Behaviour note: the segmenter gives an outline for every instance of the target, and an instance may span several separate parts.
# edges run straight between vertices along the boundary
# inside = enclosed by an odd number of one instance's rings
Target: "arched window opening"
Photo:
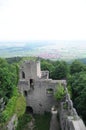
[[[25,79],[25,74],[22,70],[22,78]]]

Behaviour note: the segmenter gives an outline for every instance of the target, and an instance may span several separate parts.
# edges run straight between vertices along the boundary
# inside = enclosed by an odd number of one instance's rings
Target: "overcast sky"
[[[20,41],[39,40],[86,40],[86,0],[0,0],[0,41]]]

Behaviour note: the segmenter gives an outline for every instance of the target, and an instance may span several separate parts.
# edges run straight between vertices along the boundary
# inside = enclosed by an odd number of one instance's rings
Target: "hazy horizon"
[[[14,46],[23,46],[27,45],[31,44],[29,45],[34,44],[34,45],[37,44],[41,45],[45,44],[48,45],[46,44],[50,45],[48,44],[52,45],[56,45],[60,46],[61,45],[65,46],[66,45],[70,46],[70,44],[74,46],[75,45],[80,46],[84,46],[82,45],[86,46],[86,41],[78,41],[80,40],[75,41],[61,40],[35,40],[33,41],[6,41],[8,42],[4,41],[0,41],[0,46],[9,46],[7,47]]]
[[[47,58],[52,59],[64,59],[66,60],[80,58],[86,58],[86,41],[57,41],[53,40],[55,41],[36,41],[20,42],[0,42],[0,57],[8,57],[25,56],[34,56],[41,57],[47,59]]]

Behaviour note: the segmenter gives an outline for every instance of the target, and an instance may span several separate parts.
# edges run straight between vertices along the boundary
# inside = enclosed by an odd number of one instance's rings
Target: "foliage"
[[[43,115],[39,115],[37,114],[33,115],[33,117],[35,120],[35,126],[34,130],[48,130],[50,126],[51,113],[50,115],[50,113],[46,113]],[[26,113],[20,118],[19,119],[18,125],[16,130],[21,130],[28,129],[28,123],[31,121],[32,117],[28,114]]]
[[[42,59],[41,62],[42,71],[43,70],[49,70],[50,74],[50,78],[55,79],[66,79],[68,75],[69,71],[69,68],[66,62],[64,61],[54,61],[46,60]]]
[[[5,59],[0,58],[0,68],[4,68],[4,67],[8,66],[8,64]]]
[[[15,109],[15,113],[16,113],[18,117],[21,117],[24,113],[26,109],[26,102],[24,96],[20,95],[17,100],[16,103]]]
[[[70,85],[67,86],[67,87],[69,95],[70,95],[70,98],[72,98],[72,89]]]
[[[86,66],[81,62],[77,60],[75,60],[75,62],[74,60],[70,66],[70,72],[71,74],[78,73],[82,71],[85,71],[86,70]]]
[[[68,74],[68,70],[69,72],[68,67],[68,66],[66,62],[64,61],[58,61],[60,62],[55,62],[57,63],[53,73],[53,78],[56,79],[66,79]]]
[[[46,60],[42,59],[41,62],[41,69],[44,70],[48,70],[50,74],[50,79],[52,76],[52,74],[55,68],[53,64],[54,63],[49,60]]]
[[[75,62],[74,60],[70,66],[70,74],[71,74],[68,78],[68,86],[72,87],[69,89],[71,89],[73,104],[74,102],[74,107],[75,107],[78,113],[83,119],[86,125],[86,110],[85,106],[86,102],[86,65],[81,62],[77,60],[75,60]]]
[[[17,117],[19,117],[23,115],[25,111],[26,107],[26,105],[25,98],[21,95],[18,93],[18,88],[14,86],[17,86],[18,82],[18,80],[19,76],[18,78],[19,73],[18,75],[19,69],[18,64],[14,63],[12,64],[8,64],[5,59],[1,59],[0,57],[0,98],[4,97],[3,98],[5,102],[5,106],[6,104],[4,111],[0,113],[1,118],[2,117],[0,121],[2,125],[3,122],[3,124],[9,120],[10,120],[11,117],[15,114],[17,114]]]
[[[23,96],[19,94],[17,88],[15,88],[13,95],[11,99],[9,99],[9,102],[7,104],[5,109],[2,113],[2,122],[6,122],[7,121],[11,118],[14,113],[17,114],[18,117],[24,114],[26,106],[25,100]],[[19,107],[19,108],[18,109],[18,107]]]
[[[65,102],[63,105],[63,109],[68,109],[68,104]]]
[[[81,73],[76,73],[73,75],[71,77],[69,81],[70,86],[71,84],[72,95],[72,99],[74,103],[74,105],[76,108],[78,112],[82,117],[84,120],[85,122],[86,120],[86,106],[85,108],[86,100],[86,73],[84,72],[79,72]]]
[[[7,105],[5,110],[2,112],[2,121],[4,122],[8,121],[13,114],[14,114],[15,110],[16,101],[17,99],[15,98],[18,98],[13,96],[9,101]]]
[[[65,95],[65,91],[63,86],[60,84],[57,86],[57,91],[55,93],[55,95],[54,95],[57,100],[58,101],[62,100]]]
[[[10,65],[5,61],[7,60],[1,59],[0,60],[0,98],[2,98],[3,97],[5,102],[7,103],[8,101],[11,97],[13,92],[13,88],[17,85],[18,79],[16,67],[15,65]]]
[[[22,57],[12,57],[10,58],[6,58],[6,61],[10,64],[17,63],[22,60]]]
[[[46,113],[43,115],[34,115],[35,120],[36,124],[35,122],[36,128],[35,126],[34,130],[49,130],[50,124],[51,114],[50,113]]]
[[[29,114],[26,113],[24,114],[20,117],[19,117],[18,121],[18,125],[16,129],[17,130],[24,130],[26,127],[28,122],[29,123],[30,122],[32,118]]]

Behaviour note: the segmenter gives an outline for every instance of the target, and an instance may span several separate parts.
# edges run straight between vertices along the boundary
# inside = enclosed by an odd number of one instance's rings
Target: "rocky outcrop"
[[[75,108],[73,107],[73,103],[71,99],[70,100],[70,96],[66,87],[66,86],[65,84],[64,88],[66,92],[66,95],[65,100],[60,103],[60,109],[59,113],[60,117],[60,122],[61,130],[86,130],[86,129],[85,125],[83,121],[78,115]]]

